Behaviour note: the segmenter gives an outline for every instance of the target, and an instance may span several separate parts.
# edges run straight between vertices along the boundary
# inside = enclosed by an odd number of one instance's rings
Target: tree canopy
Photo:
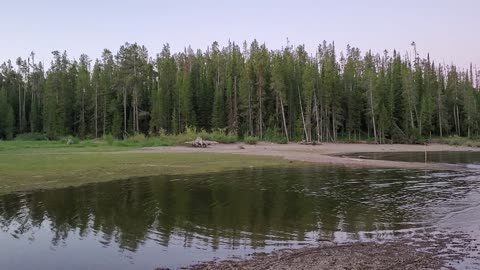
[[[241,45],[231,42],[222,48],[216,41],[204,51],[187,48],[181,52],[172,53],[167,43],[157,56],[151,56],[144,45],[125,43],[115,54],[105,48],[100,59],[92,59],[82,54],[78,60],[69,58],[66,52],[53,51],[49,69],[45,70],[44,63],[36,62],[34,52],[25,59],[7,60],[0,67],[0,139],[10,139],[18,134],[32,132],[44,133],[52,139],[67,135],[94,138],[109,134],[119,137],[142,133],[153,135],[182,133],[187,127],[207,130],[222,129],[240,136],[255,136],[265,140],[272,136],[282,136],[288,140],[335,141],[342,137],[357,140],[370,138],[379,143],[392,142],[411,142],[419,138],[452,135],[475,137],[480,133],[479,72],[471,66],[466,68],[436,63],[429,56],[420,57],[413,42],[414,55],[402,54],[396,51],[376,53],[369,50],[362,54],[359,48],[348,46],[345,51],[339,52],[333,43],[322,42],[314,54],[309,54],[303,46],[288,45],[279,50],[270,50],[264,45],[255,40],[249,44],[245,42]]]

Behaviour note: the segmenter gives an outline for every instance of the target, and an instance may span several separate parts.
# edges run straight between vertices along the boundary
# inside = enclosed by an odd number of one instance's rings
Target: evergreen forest
[[[5,61],[0,68],[0,139],[12,139],[19,134],[40,133],[53,140],[67,135],[82,138],[98,138],[107,135],[123,138],[138,134],[149,136],[168,134],[179,134],[189,129],[209,131],[220,130],[241,138],[250,136],[265,140],[278,135],[287,141],[302,140],[308,141],[369,140],[379,143],[410,143],[434,137],[456,136],[475,137],[480,133],[480,112],[479,73],[474,66],[462,67],[433,61],[428,54],[420,56],[413,42],[410,53],[397,51],[372,52],[349,46],[344,50],[338,50],[334,43],[322,42],[313,53],[307,52],[304,46],[287,45],[277,50],[272,50],[255,40],[250,43],[239,44],[231,42],[222,47],[216,41],[205,50],[186,48],[180,52],[172,52],[166,43],[158,54],[149,53],[146,47],[135,43],[126,43],[115,52],[105,49],[98,60],[83,54],[77,59],[70,58],[66,52],[54,51],[47,70],[45,63],[38,62],[33,52],[28,57]]]

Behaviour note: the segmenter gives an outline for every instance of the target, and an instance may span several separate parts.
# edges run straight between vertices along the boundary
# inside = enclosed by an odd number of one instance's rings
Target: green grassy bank
[[[71,186],[75,186],[89,183],[124,179],[139,176],[164,175],[173,175],[205,173],[256,167],[283,166],[291,166],[290,162],[278,158],[209,153],[132,153],[124,150],[138,149],[138,145],[133,144],[120,146],[103,142],[82,142],[67,146],[62,142],[0,141],[0,194],[17,191]]]

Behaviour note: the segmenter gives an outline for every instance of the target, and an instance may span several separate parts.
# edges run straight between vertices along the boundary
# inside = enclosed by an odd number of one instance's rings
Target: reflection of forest
[[[335,231],[349,232],[404,228],[426,214],[419,211],[453,196],[460,196],[467,186],[463,180],[449,181],[444,185],[433,185],[428,189],[424,189],[426,181],[435,182],[438,178],[422,179],[415,176],[415,172],[354,170],[322,167],[311,167],[298,169],[274,169],[240,171],[182,177],[155,177],[136,180],[111,182],[72,188],[41,191],[24,194],[11,194],[0,197],[0,225],[4,233],[19,235],[29,232],[36,227],[45,226],[44,220],[48,220],[55,237],[52,241],[54,245],[77,230],[83,236],[101,231],[104,238],[101,242],[108,246],[114,240],[122,248],[134,250],[146,239],[152,239],[165,246],[169,245],[172,234],[184,238],[182,245],[188,246],[201,238],[214,248],[222,244],[232,247],[238,246],[242,240],[248,239],[248,243],[255,247],[263,246],[269,240],[305,240],[307,232],[318,231],[321,238],[331,238]]]

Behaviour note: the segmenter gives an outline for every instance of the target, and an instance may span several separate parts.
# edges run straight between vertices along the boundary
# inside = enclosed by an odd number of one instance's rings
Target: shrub
[[[114,136],[110,134],[108,134],[103,137],[103,138],[106,143],[111,146],[115,140]]]
[[[244,139],[244,143],[254,145],[255,143],[256,145],[258,141],[258,137],[255,137],[249,136],[245,138]]]
[[[47,141],[48,139],[46,135],[42,133],[34,132],[30,133],[26,133],[18,134],[15,138],[15,140],[20,141]]]
[[[287,144],[288,142],[287,138],[285,137],[280,137],[282,138],[278,138],[275,142],[279,144]]]
[[[129,144],[141,144],[146,142],[147,140],[147,139],[144,134],[135,134],[137,135],[130,136],[125,139],[126,143]]]
[[[265,132],[263,139],[264,140],[270,142],[281,144],[285,144],[288,143],[287,139],[281,131],[277,128],[268,128]]]

